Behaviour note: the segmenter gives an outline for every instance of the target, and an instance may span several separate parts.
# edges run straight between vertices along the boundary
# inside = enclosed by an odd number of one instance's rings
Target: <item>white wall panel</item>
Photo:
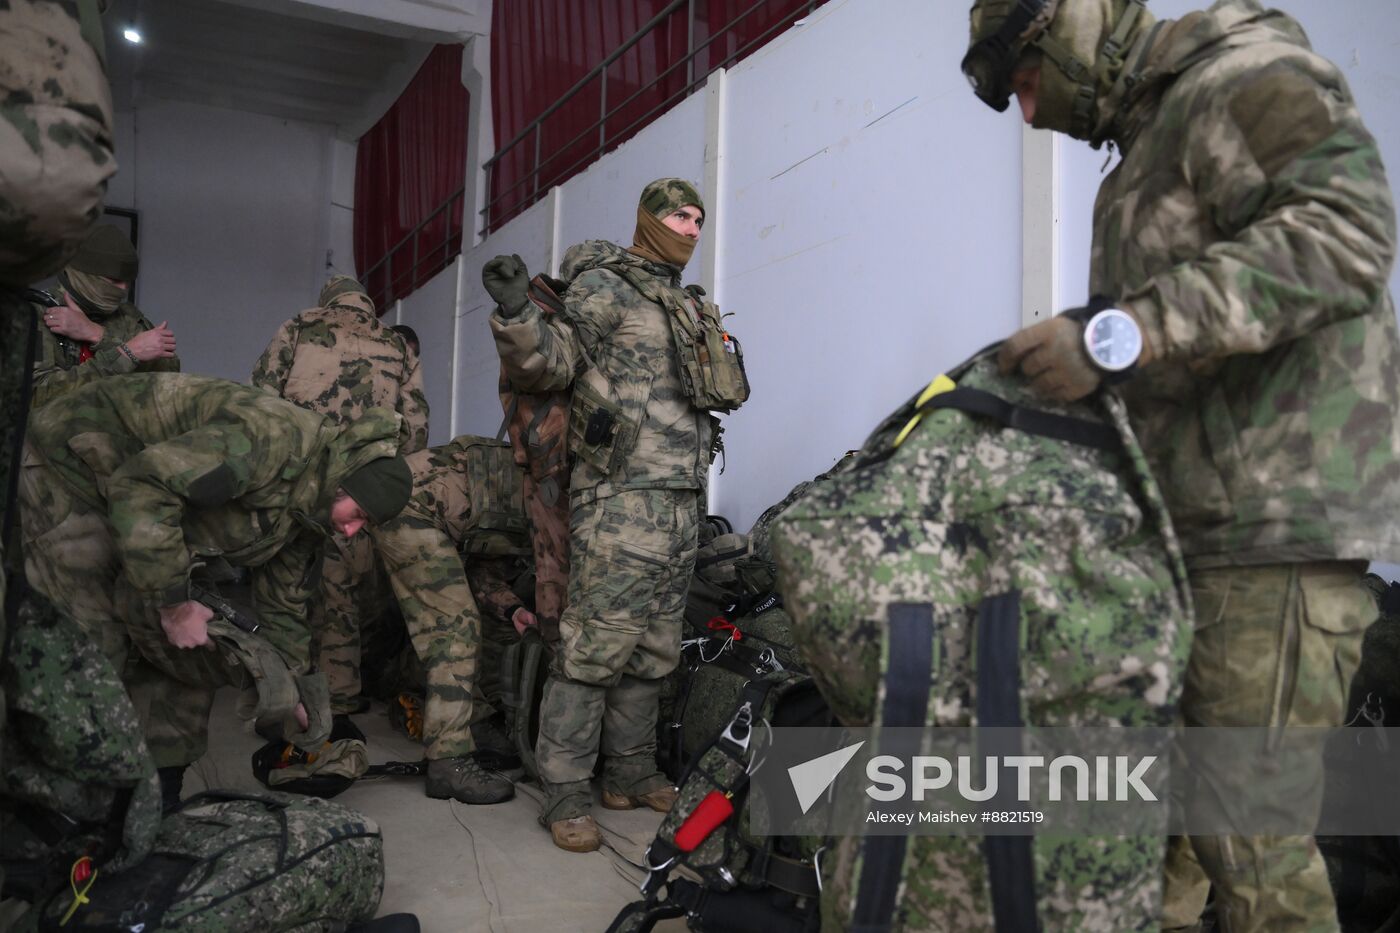
[[[421,346],[420,366],[423,377],[425,394],[430,405],[429,444],[434,445],[445,443],[452,438],[451,420],[458,265],[463,261],[459,258],[402,302],[400,322],[414,328],[419,337]]]

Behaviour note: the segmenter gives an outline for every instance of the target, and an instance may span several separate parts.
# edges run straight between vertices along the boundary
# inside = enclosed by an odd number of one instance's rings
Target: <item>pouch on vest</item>
[[[703,290],[694,285],[682,290],[663,285],[626,265],[608,265],[609,269],[627,280],[649,300],[665,308],[671,327],[683,388],[695,407],[704,410],[729,412],[738,408],[749,398],[750,390],[739,342],[725,330],[718,306],[700,300]]]
[[[590,369],[575,379],[569,422],[569,449],[572,454],[605,475],[611,474],[631,452],[636,442],[640,424],[624,413],[623,405],[612,397],[607,378],[595,369]]]
[[[530,554],[529,531],[524,509],[523,472],[517,464],[509,444],[478,437],[461,437],[452,442],[463,452],[459,460],[467,480],[466,487],[471,511],[460,548],[462,554],[498,557]]]

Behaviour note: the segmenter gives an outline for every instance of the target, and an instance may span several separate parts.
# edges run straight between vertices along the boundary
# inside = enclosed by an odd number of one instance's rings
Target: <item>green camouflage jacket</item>
[[[370,408],[386,408],[399,412],[403,418],[400,451],[407,454],[427,446],[429,405],[424,394],[418,357],[409,351],[401,336],[380,323],[368,298],[359,294],[342,294],[328,307],[308,309],[283,324],[255,365],[251,378],[251,384],[324,415],[339,425],[355,420]]]
[[[42,322],[45,306],[38,304],[33,305],[34,312],[39,318],[39,344],[34,364],[32,405],[39,407],[64,393],[103,377],[134,372],[180,372],[179,357],[158,359],[138,364],[118,348],[120,344],[153,327],[151,323],[133,303],[123,302],[111,314],[99,319],[88,313],[104,330],[102,338],[91,347],[92,357],[80,365],[81,345],[48,329]],[[57,300],[62,301],[63,291],[60,287],[55,293]]]
[[[99,216],[107,182],[118,168],[113,153],[111,97],[101,58],[102,36],[95,0],[63,3],[46,0],[8,0],[0,5],[0,139],[0,285],[25,286],[55,272],[73,255]]]
[[[679,276],[671,266],[650,262],[606,241],[588,241],[571,248],[565,256],[560,275],[569,282],[563,314],[543,316],[532,302],[520,315],[503,320],[497,309],[490,322],[508,378],[519,391],[542,392],[564,389],[578,376],[593,380],[620,405],[623,415],[640,425],[631,452],[608,474],[579,458],[571,475],[570,492],[574,502],[587,502],[627,489],[704,489],[710,460],[711,422],[708,413],[695,407],[684,392],[667,310],[648,300],[613,268],[630,267],[653,277],[658,285],[679,290]]]
[[[1395,251],[1396,229],[1392,198],[1374,138],[1366,131],[1344,78],[1335,66],[1315,54],[1295,21],[1252,0],[1224,0],[1206,11],[1162,23],[1136,43],[1102,113],[1124,157],[1099,190],[1094,217],[1091,292],[1117,298],[1140,317],[1157,358],[1123,388],[1133,423],[1161,486],[1190,564],[1195,567],[1334,559],[1381,559],[1400,552],[1400,455],[1400,345],[1387,281]]]
[[[127,579],[150,609],[187,599],[187,577],[193,561],[219,555],[235,566],[251,567],[255,609],[264,634],[295,670],[308,664],[306,605],[314,585],[314,564],[326,541],[329,504],[342,477],[370,460],[395,454],[400,419],[392,412],[373,408],[354,424],[340,430],[323,417],[254,389],[213,378],[179,374],[134,374],[123,378],[101,380],[68,394],[35,413],[27,434],[31,447],[78,497],[107,512]]]

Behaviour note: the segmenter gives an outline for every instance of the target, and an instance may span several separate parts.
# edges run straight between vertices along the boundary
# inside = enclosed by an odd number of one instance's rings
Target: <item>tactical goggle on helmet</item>
[[[973,44],[962,61],[961,68],[979,99],[999,113],[1008,108],[1012,93],[1011,77],[1021,51],[1019,40],[1048,4],[1050,0],[1015,0],[1014,4],[997,29]]]

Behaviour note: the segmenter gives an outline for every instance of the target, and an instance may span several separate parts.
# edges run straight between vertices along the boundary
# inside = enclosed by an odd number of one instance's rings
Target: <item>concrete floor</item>
[[[425,797],[420,777],[376,777],[361,780],[335,800],[376,820],[384,837],[386,882],[379,913],[415,912],[425,933],[533,933],[537,931],[584,931],[602,933],[625,904],[638,898],[643,854],[660,821],[660,815],[647,810],[613,812],[595,805],[594,814],[604,832],[604,848],[588,854],[567,853],[554,846],[546,829],[537,823],[541,794],[538,786],[519,782],[514,800],[490,806],[472,806]],[[258,788],[249,766],[250,755],[263,743],[234,713],[235,692],[221,690],[212,719],[210,752],[189,771],[184,787],[186,797],[208,787]],[[382,703],[353,719],[367,736],[371,763],[418,760],[422,754],[420,745],[392,730]],[[683,921],[668,921],[657,930],[685,930]]]

